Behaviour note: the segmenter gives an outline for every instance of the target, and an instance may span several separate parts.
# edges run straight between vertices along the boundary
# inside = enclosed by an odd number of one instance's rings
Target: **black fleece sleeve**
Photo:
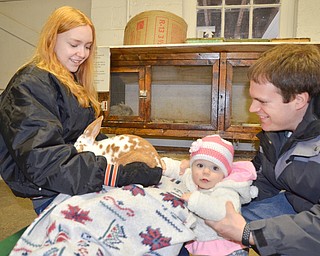
[[[151,168],[146,164],[142,162],[134,162],[128,164],[119,166],[111,164],[108,164],[106,172],[104,184],[108,186],[120,187],[132,184],[139,184],[145,187],[154,185],[158,184],[162,176],[162,169],[159,167]]]

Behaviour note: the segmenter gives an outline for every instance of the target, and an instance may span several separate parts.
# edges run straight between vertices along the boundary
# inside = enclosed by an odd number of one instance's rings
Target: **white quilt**
[[[120,188],[106,188],[101,192],[72,197],[65,195],[59,195],[52,203],[27,229],[18,241],[10,255],[11,256],[21,255],[25,256],[30,255],[82,255],[122,255],[166,255],[170,256],[178,254],[184,242],[192,240],[194,235],[190,228],[194,221],[184,203],[179,197],[186,189],[184,185],[167,177],[163,177],[159,185],[146,188],[136,185],[131,185]]]

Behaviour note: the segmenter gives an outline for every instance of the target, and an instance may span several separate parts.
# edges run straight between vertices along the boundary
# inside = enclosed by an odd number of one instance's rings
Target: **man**
[[[231,203],[226,204],[227,213],[225,218],[218,222],[207,221],[207,224],[217,231],[224,238],[240,242],[247,246],[255,246],[260,255],[319,255],[320,245],[320,184],[320,87],[320,53],[318,47],[313,45],[283,44],[275,47],[263,54],[249,70],[251,105],[249,110],[259,116],[263,131],[257,135],[260,141],[260,150],[252,161],[256,167],[258,178],[253,184],[259,188],[258,198],[243,208],[242,216],[235,212]]]

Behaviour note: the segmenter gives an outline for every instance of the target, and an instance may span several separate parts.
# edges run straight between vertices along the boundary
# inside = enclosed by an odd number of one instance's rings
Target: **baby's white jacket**
[[[232,166],[232,170],[229,176],[225,178],[213,188],[208,190],[199,189],[193,181],[192,176],[191,169],[187,168],[183,174],[179,176],[180,168],[180,161],[165,157],[161,159],[165,162],[166,168],[164,171],[164,175],[182,181],[190,192],[192,192],[187,205],[188,209],[193,213],[195,213],[190,216],[189,221],[186,225],[190,225],[197,237],[197,241],[204,241],[217,239],[221,239],[213,229],[205,224],[204,220],[211,220],[218,221],[225,217],[226,211],[226,202],[230,200],[233,204],[236,211],[240,212],[241,205],[249,202],[258,195],[258,190],[255,186],[251,186],[252,181],[256,179],[256,171],[253,165],[250,161],[242,161],[234,162]]]

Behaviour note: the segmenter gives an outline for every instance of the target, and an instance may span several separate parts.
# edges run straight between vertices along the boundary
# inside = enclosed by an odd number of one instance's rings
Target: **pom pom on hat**
[[[190,166],[192,166],[193,162],[200,159],[209,161],[217,165],[223,172],[225,177],[230,174],[234,155],[234,148],[231,142],[223,139],[218,135],[210,135],[212,136],[207,136],[192,143],[189,152],[191,153],[190,158]]]

